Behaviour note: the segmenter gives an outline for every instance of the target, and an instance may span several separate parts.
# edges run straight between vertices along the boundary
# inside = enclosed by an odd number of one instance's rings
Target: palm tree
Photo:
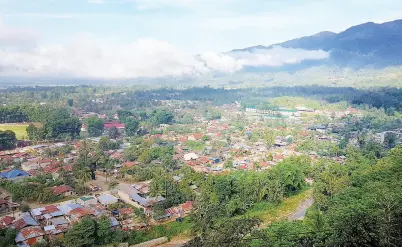
[[[78,174],[78,179],[80,182],[81,186],[83,186],[85,194],[87,191],[86,184],[89,180],[90,182],[91,176],[91,172],[89,168],[84,168],[84,169],[79,171]]]

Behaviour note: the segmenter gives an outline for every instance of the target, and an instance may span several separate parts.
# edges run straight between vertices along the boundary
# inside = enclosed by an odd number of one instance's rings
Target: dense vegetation
[[[297,160],[286,160],[288,166],[294,164],[295,169],[304,170],[304,173],[299,172],[296,180],[287,180],[282,177],[280,181],[289,181],[286,185],[282,184],[284,190],[273,190],[282,193],[288,193],[299,188],[304,182],[302,174],[306,173],[314,179],[313,190],[314,204],[303,221],[286,221],[274,223],[266,228],[258,228],[261,222],[258,218],[247,218],[230,217],[230,212],[242,212],[238,211],[227,211],[231,201],[222,204],[218,202],[224,198],[229,198],[228,194],[222,195],[225,191],[234,191],[230,183],[220,187],[222,192],[216,195],[212,192],[210,197],[203,197],[192,218],[196,223],[193,228],[197,236],[186,246],[398,246],[401,240],[402,218],[401,167],[402,147],[398,146],[383,158],[378,160],[370,155],[366,155],[354,148],[349,148],[347,152],[347,161],[344,165],[323,159],[309,165],[305,162],[297,164]],[[287,170],[286,174],[291,178],[295,178],[295,173]],[[252,186],[259,187],[258,179],[253,181]],[[275,180],[262,180],[266,182],[271,181],[275,185]],[[276,197],[263,196],[268,200]],[[300,164],[305,164],[304,169],[301,169]],[[216,201],[211,203],[211,197]],[[217,186],[223,183],[216,182]],[[258,192],[267,190],[257,190]],[[247,194],[252,196],[252,192]]]

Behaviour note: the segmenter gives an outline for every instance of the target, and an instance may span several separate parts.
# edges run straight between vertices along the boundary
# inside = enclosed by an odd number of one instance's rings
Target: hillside
[[[263,50],[270,49],[276,46],[287,48],[310,50],[321,50],[331,53],[328,59],[322,60],[313,64],[305,62],[297,66],[297,69],[310,67],[318,65],[325,65],[346,67],[353,68],[360,68],[368,66],[374,68],[383,68],[389,66],[393,66],[402,65],[402,20],[395,20],[395,21],[378,24],[372,22],[366,23],[352,27],[340,33],[326,32],[321,32],[317,34],[288,41],[268,46],[255,46],[242,49],[232,50],[231,53],[242,52],[248,52],[253,53],[259,50]],[[287,67],[285,70],[289,70]]]

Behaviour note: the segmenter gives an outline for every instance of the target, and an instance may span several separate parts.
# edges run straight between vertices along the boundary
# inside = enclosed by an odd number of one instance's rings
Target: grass
[[[258,217],[263,221],[263,225],[267,225],[273,222],[275,222],[288,217],[292,213],[297,210],[297,209],[302,202],[312,196],[312,189],[306,189],[297,194],[284,199],[281,203],[277,204],[265,202],[258,203],[254,205],[246,212],[246,216],[253,217]]]
[[[155,238],[160,237],[166,236],[169,239],[175,238],[175,239],[179,238],[186,239],[190,238],[190,234],[192,226],[192,223],[190,222],[188,217],[186,217],[182,222],[178,222],[174,221],[166,223],[166,224],[159,225],[152,228],[149,233],[155,237]]]
[[[15,132],[16,136],[18,140],[22,140],[28,137],[27,136],[26,128],[30,125],[26,124],[0,124],[0,130],[4,131],[5,130],[10,130],[14,132]]]
[[[196,151],[201,151],[205,149],[205,144],[203,142],[197,141],[193,141],[189,140],[185,142],[186,146],[190,149]]]

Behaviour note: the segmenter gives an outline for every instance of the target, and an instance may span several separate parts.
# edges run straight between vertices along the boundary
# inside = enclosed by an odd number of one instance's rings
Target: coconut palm
[[[77,177],[81,185],[84,189],[85,194],[87,191],[86,184],[91,178],[91,170],[88,168],[83,168],[85,169],[80,170]]]

